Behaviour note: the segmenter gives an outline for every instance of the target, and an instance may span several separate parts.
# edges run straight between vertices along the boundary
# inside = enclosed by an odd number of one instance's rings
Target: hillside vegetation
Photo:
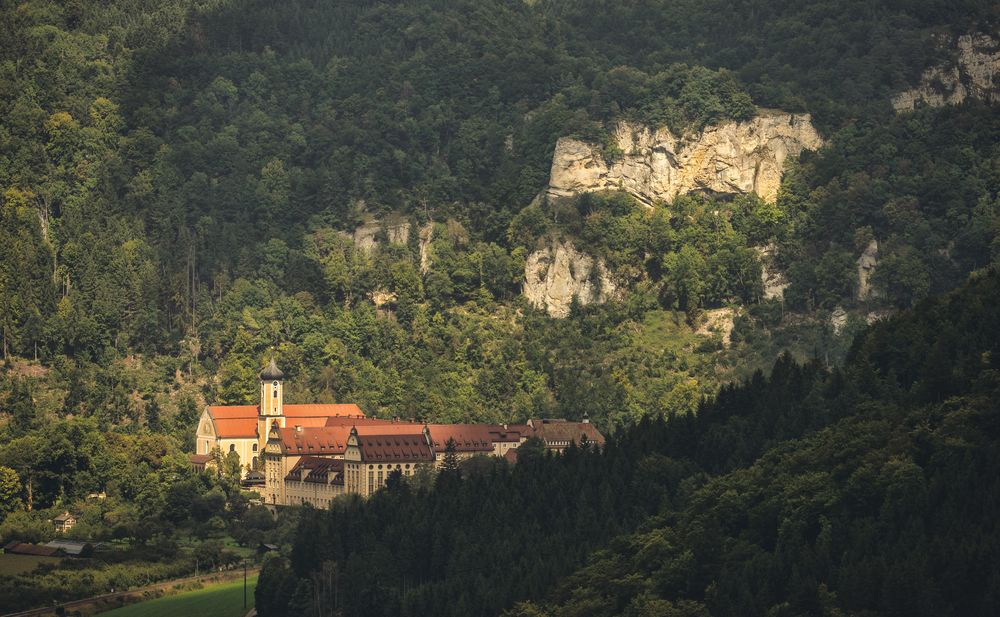
[[[693,414],[644,421],[615,435],[603,451],[572,448],[557,458],[524,449],[513,469],[501,462],[441,474],[432,490],[416,489],[402,482],[365,501],[354,499],[303,516],[289,560],[271,559],[261,574],[257,607],[263,617],[342,608],[344,615],[497,615],[519,598],[533,600],[509,609],[508,617],[590,615],[768,615],[827,614],[992,615],[997,608],[1000,543],[993,521],[1000,512],[998,397],[1000,393],[1000,308],[1000,275],[994,272],[873,328],[858,337],[844,366],[833,371],[780,358],[767,378],[760,373],[740,384],[725,388]]]
[[[978,0],[788,2],[416,0],[411,2],[214,0],[0,0],[0,537],[43,541],[52,533],[46,519],[69,507],[81,513],[80,538],[116,538],[155,548],[150,573],[190,569],[174,535],[195,535],[207,541],[275,524],[247,507],[231,463],[217,479],[190,474],[184,459],[204,403],[255,403],[258,368],[273,353],[287,375],[290,402],[357,402],[368,414],[442,421],[521,421],[532,416],[589,417],[612,437],[610,450],[485,471],[426,495],[403,489],[304,523],[348,576],[391,571],[391,578],[354,580],[341,605],[357,614],[499,612],[521,598],[525,614],[601,612],[663,613],[679,597],[695,612],[802,612],[824,605],[857,612],[891,605],[903,578],[919,582],[918,609],[988,614],[989,604],[960,604],[957,594],[992,570],[925,585],[922,577],[971,556],[965,544],[951,557],[920,534],[942,523],[935,513],[910,533],[915,571],[854,579],[903,553],[854,554],[888,519],[874,513],[870,528],[854,527],[843,477],[800,479],[816,470],[785,455],[836,463],[816,439],[901,461],[901,474],[914,479],[904,428],[932,415],[918,467],[952,446],[945,425],[966,413],[970,453],[990,438],[986,391],[995,354],[961,366],[934,345],[911,348],[890,334],[905,330],[929,341],[962,340],[985,355],[990,345],[962,330],[934,298],[1000,261],[1000,126],[995,108],[980,101],[895,115],[889,97],[917,82],[925,68],[949,59],[949,36],[996,30],[997,6]],[[752,195],[691,194],[647,207],[621,192],[542,199],[557,138],[575,136],[615,161],[614,125],[623,119],[693,138],[707,127],[746,120],[765,108],[810,114],[827,145],[789,161],[774,204]],[[520,296],[527,259],[562,238],[604,263],[622,293],[604,306],[574,304],[567,319],[551,320]],[[787,543],[755,522],[728,528],[708,514],[732,491],[768,516],[787,495],[752,483],[778,477],[828,490],[827,518],[790,518]],[[266,571],[261,587],[277,590],[271,615],[303,605],[313,565],[304,546]],[[995,460],[973,454],[927,473],[925,489],[963,504],[962,483],[944,481],[957,469],[975,476]],[[68,593],[62,572],[0,581],[1,593],[24,602]],[[436,570],[389,558],[378,537],[399,537],[398,507],[414,511],[412,553],[433,555]],[[658,533],[685,575],[661,574],[624,548]],[[503,523],[481,521],[472,510],[496,488],[554,498],[494,503]],[[613,563],[627,582],[577,571],[593,598],[554,583],[583,565]],[[869,294],[859,294],[858,257],[875,243],[879,252]],[[322,530],[360,513],[378,515],[348,539]],[[763,269],[780,270],[790,283],[782,299],[764,297]],[[80,583],[79,590],[104,589],[139,566],[116,566],[113,572]],[[493,572],[476,551],[495,550],[499,529],[511,540]],[[991,275],[960,296],[986,311]],[[853,336],[887,313],[913,310],[890,325],[875,325],[851,351]],[[707,310],[733,317],[728,337],[708,328]],[[769,569],[724,571],[736,554],[751,556]],[[438,515],[446,499],[466,502],[465,518]],[[361,247],[351,235],[362,224],[373,230],[374,247]],[[461,531],[469,550],[445,537],[439,519]],[[701,522],[713,528],[712,546],[698,544]],[[821,536],[826,556],[803,560]],[[871,432],[871,442],[853,445],[852,432]],[[358,537],[372,539],[373,553],[358,551]],[[544,528],[547,552],[530,548]],[[596,558],[587,554],[633,531]],[[962,533],[978,529],[974,508]],[[934,370],[906,365],[932,358]],[[865,499],[884,499],[880,484]]]

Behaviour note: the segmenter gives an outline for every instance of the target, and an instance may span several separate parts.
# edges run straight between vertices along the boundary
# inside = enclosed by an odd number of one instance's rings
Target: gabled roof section
[[[259,415],[259,406],[252,405],[213,406],[208,406],[208,412],[215,428],[215,436],[220,439],[240,439],[257,437],[257,422]],[[363,411],[355,404],[284,404],[284,414],[289,424],[305,427],[324,427],[332,418],[343,418],[351,421],[366,420]]]
[[[430,462],[434,460],[434,455],[423,434],[386,434],[362,435],[358,434],[358,439],[362,463],[409,463]]]
[[[355,404],[284,404],[284,415],[287,417],[302,417],[306,416],[325,417],[348,416],[365,418],[364,412]]]
[[[374,426],[372,425],[385,426],[398,424],[392,420],[386,419],[349,416],[331,416],[326,419],[325,426]]]
[[[217,437],[221,439],[246,438],[253,438],[257,436],[257,416],[243,418],[234,418],[214,419]]]
[[[456,452],[493,452],[493,439],[488,425],[465,424],[429,424],[428,426],[434,450],[441,453],[446,449],[449,439],[454,441]]]
[[[518,443],[524,438],[530,437],[532,433],[531,427],[524,425],[486,425],[490,435],[492,442]]]
[[[340,455],[344,453],[348,436],[350,432],[350,427],[304,427],[300,428],[288,427],[278,429],[282,454],[287,455],[318,456]]]
[[[285,477],[286,480],[310,482],[315,483],[343,483],[344,460],[311,456],[303,456]]]
[[[423,435],[425,425],[414,423],[392,423],[388,424],[355,424],[359,434],[364,435],[372,435],[376,434],[385,435]]]
[[[534,429],[534,435],[542,439],[548,445],[552,444],[557,445],[566,442],[575,442],[578,446],[584,442],[601,446],[605,445],[605,438],[590,422],[575,422],[562,419],[535,419],[531,421]]]
[[[257,405],[236,405],[226,406],[214,405],[207,408],[212,418],[216,420],[221,419],[246,418],[250,417],[255,418],[259,415],[259,409]]]

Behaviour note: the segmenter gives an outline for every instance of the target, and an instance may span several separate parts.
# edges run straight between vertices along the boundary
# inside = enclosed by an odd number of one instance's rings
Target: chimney
[[[300,425],[295,425],[295,432],[299,434],[301,434],[303,429],[304,428]]]
[[[585,424],[589,424],[590,423],[589,414],[586,412],[585,412],[583,417],[583,421],[581,421]]]

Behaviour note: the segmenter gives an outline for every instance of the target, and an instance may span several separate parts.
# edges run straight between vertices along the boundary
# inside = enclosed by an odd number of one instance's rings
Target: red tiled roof
[[[213,419],[240,418],[247,418],[251,417],[256,418],[258,415],[258,405],[234,405],[232,406],[209,406],[208,410]]]
[[[390,424],[374,424],[370,425],[360,424],[356,425],[359,434],[405,435],[423,435],[423,430],[425,425],[414,423],[392,423]]]
[[[282,452],[287,455],[335,455],[344,453],[351,427],[304,427],[300,430],[288,426],[278,430]]]
[[[327,422],[329,418],[324,417],[304,416],[296,417],[286,418],[286,426],[291,427],[297,426],[308,427],[322,427],[327,426]]]
[[[212,460],[212,455],[208,454],[193,454],[188,458],[192,464],[205,464]]]
[[[355,426],[378,425],[390,425],[394,424],[394,420],[385,419],[349,416],[331,416],[326,419],[325,426]]]
[[[522,437],[526,438],[530,436],[532,431],[531,427],[524,425],[487,425],[490,436],[493,442],[518,443]]]
[[[208,410],[214,422],[217,436],[222,439],[245,438],[257,437],[257,423],[259,407],[255,405],[235,405],[233,406],[209,406]],[[284,406],[284,414],[287,419],[292,420],[289,424],[307,427],[322,427],[332,418],[349,417],[356,419],[364,419],[364,414],[356,404],[290,404]]]
[[[361,452],[361,460],[365,462],[392,463],[434,461],[434,455],[422,434],[385,434],[383,435],[359,435],[358,439]]]
[[[289,417],[313,416],[322,417],[347,416],[364,417],[364,412],[355,404],[284,404],[284,416]]]
[[[517,463],[518,453],[518,448],[511,448],[505,453],[503,457],[508,463],[515,464]]]
[[[282,452],[287,455],[339,455],[344,453],[351,430],[355,428],[361,436],[375,433],[384,434],[419,436],[422,441],[423,424],[392,424],[386,425],[376,424],[356,426],[347,424],[338,426],[305,426],[298,431],[291,425],[279,430]]]
[[[449,439],[454,440],[456,452],[491,452],[494,448],[489,426],[473,424],[430,424],[428,426],[435,451],[445,451]]]
[[[218,418],[214,419],[214,423],[217,437],[222,439],[231,438],[252,438],[257,436],[257,415],[252,417],[240,418]]]

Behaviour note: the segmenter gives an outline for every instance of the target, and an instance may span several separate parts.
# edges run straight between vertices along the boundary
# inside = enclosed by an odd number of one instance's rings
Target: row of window
[[[258,449],[258,445],[256,442],[252,444],[252,451],[257,453]],[[229,448],[229,452],[235,452],[235,444],[230,444]]]

